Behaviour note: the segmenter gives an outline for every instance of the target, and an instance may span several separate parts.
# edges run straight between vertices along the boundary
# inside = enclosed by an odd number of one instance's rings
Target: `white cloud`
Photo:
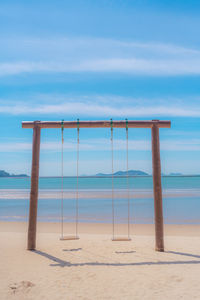
[[[0,76],[15,75],[25,73],[59,73],[82,72],[112,72],[133,74],[140,75],[151,75],[170,76],[181,75],[200,74],[200,53],[199,49],[193,49],[176,45],[156,43],[146,43],[131,41],[94,38],[64,38],[34,39],[27,38],[21,39],[1,39],[1,46],[0,53],[1,57],[0,70]],[[15,50],[13,53],[13,46]]]
[[[165,76],[188,75],[200,75],[200,59],[189,59],[185,60],[169,59],[157,59],[117,58],[112,59],[104,59],[88,60],[84,60],[78,63],[71,63],[63,61],[57,62],[34,62],[36,61],[29,62],[21,61],[23,62],[1,63],[0,66],[0,76],[13,75],[24,73],[63,73],[86,72],[91,72],[95,73],[100,72],[108,72],[127,73],[135,75],[145,75],[152,76],[156,75]]]
[[[174,140],[174,139],[161,140],[161,151],[200,151],[200,139],[191,139]],[[80,141],[80,151],[110,151],[111,147],[110,143],[110,139],[102,138],[96,138],[94,139],[84,139]],[[31,151],[32,147],[32,143],[15,142],[17,143],[0,143],[0,152],[12,152]],[[140,151],[151,151],[151,140],[137,140],[129,139],[129,150]],[[60,141],[56,142],[49,142],[41,143],[41,152],[52,151],[57,152],[61,152],[61,145]],[[117,151],[122,150],[126,150],[126,141],[122,139],[114,139],[114,150]],[[76,141],[68,140],[64,144],[64,151],[76,152],[77,147]]]
[[[25,102],[16,100],[12,101],[5,99],[0,100],[0,114],[25,115],[36,115],[59,115],[72,116],[77,115],[87,117],[114,117],[127,117],[138,118],[146,117],[144,118],[152,117],[200,117],[200,105],[198,104],[199,100],[188,99],[191,101],[189,106],[186,101],[178,99],[164,99],[160,100],[154,99],[140,99],[112,96],[106,96],[98,97],[100,96],[80,97],[72,97],[61,95],[54,95],[50,97],[47,95],[37,95]]]
[[[194,55],[199,55],[200,53],[199,49],[189,48],[191,47],[185,47],[173,44],[167,44],[155,42],[145,42],[129,40],[122,40],[103,38],[73,37],[69,37],[63,36],[65,37],[31,38],[27,37],[9,38],[1,38],[1,43],[3,46],[0,50],[3,54],[6,50],[8,53],[13,53],[12,48],[15,45],[15,54],[20,57],[24,57],[24,55],[30,55],[34,56],[34,54],[46,57],[55,57],[55,54],[59,54],[62,55],[67,54],[79,53],[81,57],[90,57],[92,53],[92,57],[99,56],[103,53],[104,56],[110,57],[110,55],[118,55],[122,53],[129,54],[138,54],[143,55],[149,53],[158,55],[172,55],[176,54],[181,55],[189,54]],[[130,50],[132,52],[127,52]]]

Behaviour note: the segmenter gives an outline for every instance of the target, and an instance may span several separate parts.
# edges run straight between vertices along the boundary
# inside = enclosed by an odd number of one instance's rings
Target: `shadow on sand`
[[[166,253],[169,253],[178,255],[192,257],[200,259],[200,255],[193,254],[180,252],[172,251],[166,251]]]
[[[90,266],[111,266],[115,267],[122,266],[139,266],[150,265],[148,266],[155,265],[175,265],[196,264],[200,264],[200,256],[200,255],[190,254],[191,253],[186,253],[171,251],[166,251],[166,253],[169,253],[182,256],[187,256],[191,257],[198,258],[199,260],[191,260],[183,261],[179,260],[175,261],[156,261],[137,262],[125,263],[121,263],[97,262],[91,262],[75,263],[71,263],[67,261],[65,261],[52,255],[38,250],[31,251],[36,254],[44,257],[50,260],[51,261],[55,262],[55,264],[50,264],[50,266],[69,267]],[[70,249],[73,250],[75,249]]]
[[[74,252],[82,250],[82,248],[75,248],[73,249],[63,249],[63,251],[70,252]]]
[[[115,251],[116,254],[131,254],[137,252],[135,251]]]

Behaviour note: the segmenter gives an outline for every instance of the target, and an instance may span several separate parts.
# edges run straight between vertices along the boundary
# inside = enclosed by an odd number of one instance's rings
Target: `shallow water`
[[[200,177],[189,177],[162,177],[163,193],[163,202],[164,220],[166,224],[200,224]],[[103,222],[108,223],[112,222],[111,178],[79,178],[80,195],[79,204],[79,222]],[[0,185],[1,192],[0,199],[0,220],[15,221],[22,221],[27,220],[29,205],[29,196],[30,178],[0,178]],[[131,223],[153,223],[154,213],[154,209],[152,193],[152,177],[133,177],[129,179],[130,195],[130,215]],[[61,215],[61,178],[40,178],[40,197],[38,205],[38,221],[59,222]],[[114,178],[115,194],[115,222],[124,224],[127,220],[127,178]],[[66,222],[74,221],[76,211],[75,210],[76,199],[75,195],[76,183],[76,178],[72,177],[68,178],[64,178],[64,186],[65,190],[64,201],[64,216]]]

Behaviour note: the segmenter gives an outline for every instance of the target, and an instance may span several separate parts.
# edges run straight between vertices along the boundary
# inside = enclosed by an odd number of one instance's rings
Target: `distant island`
[[[149,176],[149,174],[145,172],[138,170],[129,170],[128,172],[126,171],[118,171],[113,174],[115,176],[127,176],[128,173],[128,176]],[[112,176],[112,174],[109,174],[99,173],[94,176]]]
[[[28,175],[24,174],[17,174],[19,175],[14,174],[10,174],[7,172],[3,170],[0,170],[0,177],[28,177]]]
[[[182,176],[184,174],[180,173],[171,173],[168,175],[173,176]]]

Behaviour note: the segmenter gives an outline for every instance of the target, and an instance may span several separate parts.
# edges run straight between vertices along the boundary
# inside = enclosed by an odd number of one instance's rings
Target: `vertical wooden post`
[[[38,126],[40,121],[36,121],[34,122],[33,135],[32,156],[32,161],[31,182],[30,203],[29,212],[29,216],[28,237],[28,245],[27,249],[30,250],[35,250],[36,244],[36,234],[37,216],[38,196],[38,191],[39,171],[39,165],[40,145],[40,136],[41,130],[39,126]]]
[[[155,250],[158,251],[164,251],[164,246],[163,225],[163,217],[162,196],[161,175],[160,149],[159,134],[159,128],[155,121],[155,122],[152,127],[152,158],[153,178],[154,200],[155,225]]]

